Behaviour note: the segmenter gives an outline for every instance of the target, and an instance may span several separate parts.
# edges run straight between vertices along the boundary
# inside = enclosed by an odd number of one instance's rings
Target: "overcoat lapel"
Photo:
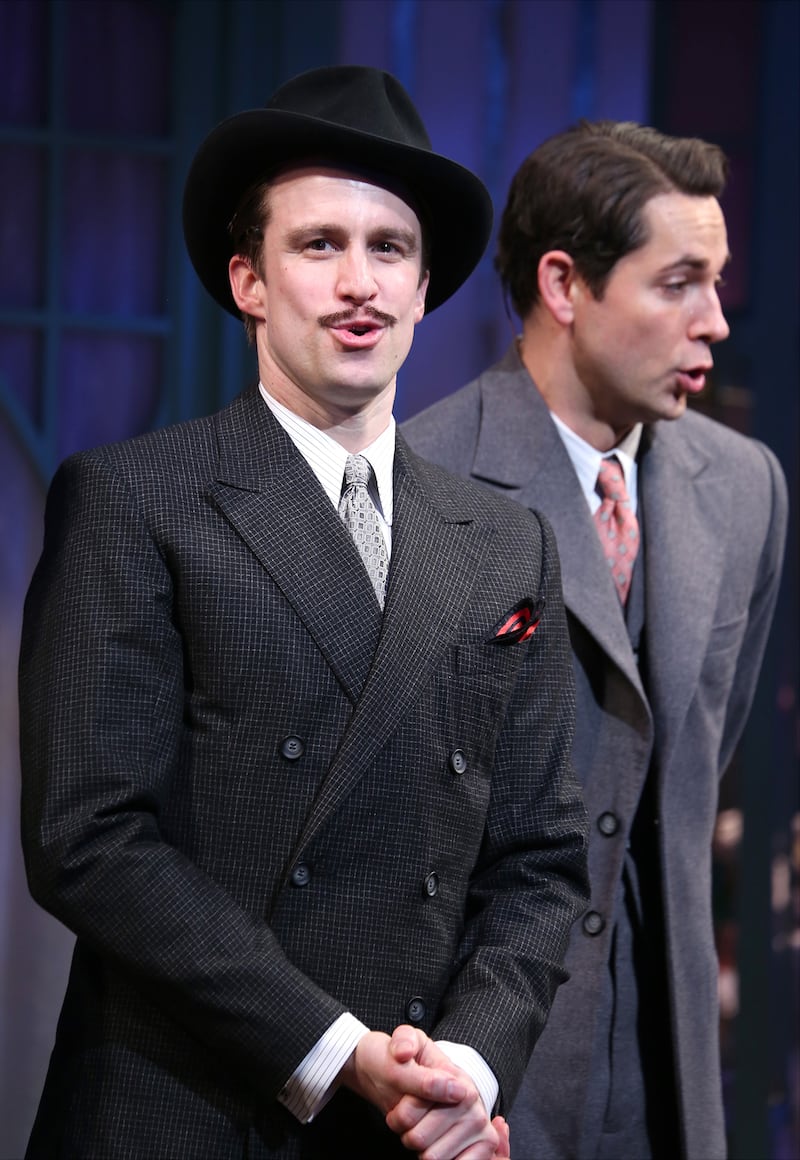
[[[649,668],[648,688],[655,718],[659,723],[662,763],[668,764],[671,745],[677,735],[696,690],[723,575],[722,544],[728,543],[730,513],[729,488],[705,450],[688,444],[678,421],[674,424],[662,421],[649,430],[650,442],[640,464],[640,501],[644,509],[645,537],[645,571]]]
[[[355,786],[420,693],[438,659],[453,640],[493,532],[491,527],[437,504],[429,494],[413,463],[415,458],[398,433],[394,477],[394,515],[391,564],[382,631],[372,667],[353,716],[336,757],[314,803],[296,847],[298,853],[310,840]],[[429,582],[433,572],[437,582]]]
[[[381,628],[381,613],[366,573],[350,537],[307,463],[254,389],[245,393],[218,417],[219,477],[207,490],[210,498],[267,570],[307,628],[350,699],[356,704],[373,661]]]
[[[644,694],[623,615],[591,516],[571,461],[544,402],[512,348],[498,368],[481,376],[482,419],[472,472],[477,477],[499,486],[508,497],[545,513],[555,532],[561,562],[565,606],[588,630],[644,699]]]

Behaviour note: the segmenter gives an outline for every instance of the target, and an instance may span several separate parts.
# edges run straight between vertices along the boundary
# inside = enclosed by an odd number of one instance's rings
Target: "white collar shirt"
[[[599,508],[602,501],[596,489],[598,473],[603,459],[615,456],[620,463],[634,514],[638,512],[638,467],[636,459],[638,452],[643,428],[641,423],[636,424],[617,446],[606,452],[600,452],[579,436],[551,411],[552,418],[572,463],[592,514]]]
[[[333,506],[338,509],[348,451],[325,432],[315,427],[272,397],[261,382],[258,389],[274,416],[308,463]],[[391,553],[391,531],[393,519],[393,472],[396,436],[396,422],[392,415],[386,429],[369,445],[360,452],[368,461],[375,472],[369,486],[376,507],[389,554]]]

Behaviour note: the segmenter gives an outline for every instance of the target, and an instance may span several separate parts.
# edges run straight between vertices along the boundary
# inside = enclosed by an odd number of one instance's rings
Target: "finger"
[[[491,1160],[499,1141],[497,1133],[488,1120],[487,1114],[479,1095],[473,1088],[465,1099],[458,1106],[432,1108],[411,1128],[401,1135],[402,1144],[410,1150],[420,1153],[425,1160],[440,1160],[444,1157],[456,1157],[469,1146],[481,1144],[474,1156],[486,1160]]]
[[[454,1128],[438,1139],[430,1146],[419,1154],[419,1160],[494,1160],[498,1143],[498,1136],[488,1123],[482,1131],[471,1137],[465,1137],[463,1132]]]
[[[430,1102],[420,1100],[412,1096],[403,1096],[393,1108],[386,1114],[385,1121],[390,1130],[401,1136],[419,1123],[426,1114],[432,1110],[432,1106]]]
[[[404,1065],[401,1087],[406,1096],[414,1096],[427,1103],[437,1105],[460,1105],[468,1095],[470,1088],[465,1080],[441,1069],[418,1065],[412,1061]]]
[[[509,1126],[502,1116],[497,1116],[492,1121],[492,1126],[497,1133],[499,1142],[493,1160],[510,1160],[510,1131]]]
[[[416,1058],[422,1053],[428,1037],[418,1029],[405,1025],[400,1025],[393,1031],[389,1045],[389,1051],[397,1063],[404,1063]]]

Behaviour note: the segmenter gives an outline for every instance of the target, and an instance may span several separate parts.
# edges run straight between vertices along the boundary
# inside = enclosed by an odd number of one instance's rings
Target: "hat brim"
[[[493,216],[491,200],[482,182],[466,168],[439,154],[301,114],[279,109],[256,109],[237,114],[217,126],[201,145],[190,168],[184,192],[183,223],[187,251],[201,281],[215,300],[237,318],[241,316],[231,294],[227,268],[234,249],[227,227],[244,193],[254,184],[290,164],[312,158],[324,158],[345,168],[364,169],[397,181],[421,204],[426,220],[431,269],[425,309],[428,314],[454,294],[478,264],[490,239]]]

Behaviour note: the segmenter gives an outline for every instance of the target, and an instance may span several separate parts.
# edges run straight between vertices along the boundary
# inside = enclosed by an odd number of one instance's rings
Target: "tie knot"
[[[598,474],[597,483],[597,490],[602,498],[621,503],[629,503],[629,498],[621,466],[616,457],[602,459]]]
[[[345,465],[344,479],[347,487],[359,484],[368,485],[371,476],[372,468],[367,459],[361,455],[348,455]]]

